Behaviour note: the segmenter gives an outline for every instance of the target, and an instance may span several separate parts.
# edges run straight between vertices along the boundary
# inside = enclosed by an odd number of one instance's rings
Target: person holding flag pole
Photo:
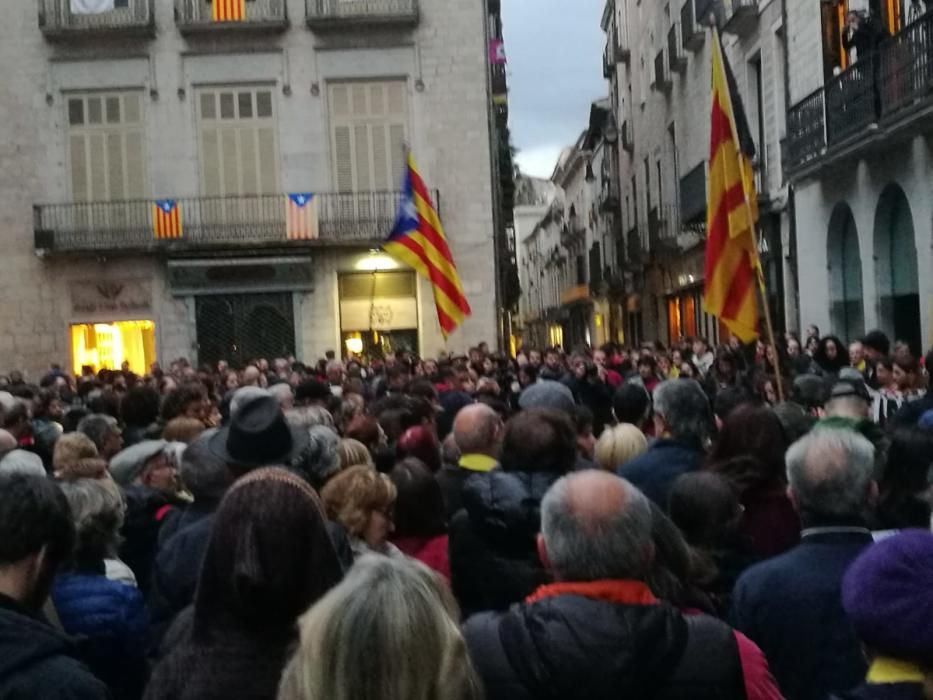
[[[723,51],[718,28],[713,24],[712,31],[712,99],[708,197],[707,206],[707,233],[703,306],[706,312],[716,317],[745,344],[759,338],[759,295],[769,342],[778,359],[764,278],[758,252],[758,209],[753,167],[755,147],[741,99],[728,60]],[[779,375],[776,379],[779,400],[785,400],[780,366],[775,366]]]

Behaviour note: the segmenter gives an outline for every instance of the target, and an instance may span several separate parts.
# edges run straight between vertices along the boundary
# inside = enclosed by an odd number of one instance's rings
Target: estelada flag
[[[182,237],[182,224],[180,208],[176,200],[163,199],[155,201],[152,206],[153,230],[155,238],[160,239],[177,239]]]
[[[705,266],[705,284],[703,305],[706,312],[719,318],[724,325],[743,342],[750,342],[759,336],[759,314],[756,286],[763,282],[757,248],[755,229],[758,217],[757,198],[752,161],[755,156],[755,146],[732,72],[722,48],[718,30],[713,30],[711,133],[707,214],[707,235]]]
[[[243,21],[245,18],[245,0],[212,0],[212,20],[216,22],[226,22]]]
[[[431,282],[440,328],[445,338],[456,329],[471,312],[437,211],[426,186],[417,169],[413,156],[409,153],[396,224],[382,247],[386,252],[410,266]]]
[[[318,198],[314,193],[304,192],[300,193],[293,193],[286,195],[286,237],[291,240],[316,240],[319,236],[319,225]]]

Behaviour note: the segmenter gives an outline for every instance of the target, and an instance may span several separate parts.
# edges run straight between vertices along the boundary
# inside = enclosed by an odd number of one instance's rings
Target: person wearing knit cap
[[[80,432],[66,433],[56,441],[53,453],[52,463],[55,477],[60,480],[72,480],[80,478],[103,479],[110,479],[106,461],[100,458],[95,443],[86,435]]]
[[[225,700],[229,698],[274,698],[288,656],[297,641],[296,622],[301,614],[340,581],[344,572],[328,532],[321,502],[314,490],[301,478],[280,468],[264,468],[248,473],[231,486],[217,510],[203,562],[193,607],[180,617],[171,633],[178,636],[169,653],[156,668],[145,696],[149,700]]]
[[[864,648],[870,664],[865,682],[853,690],[836,696],[837,700],[922,700],[933,696],[924,694],[924,683],[933,691],[933,534],[924,530],[906,530],[867,549],[856,559],[845,574],[842,585],[842,605]]]
[[[573,415],[576,405],[572,391],[563,383],[550,380],[542,380],[526,388],[519,397],[519,405],[522,410],[534,408],[550,408],[564,411],[569,415]]]

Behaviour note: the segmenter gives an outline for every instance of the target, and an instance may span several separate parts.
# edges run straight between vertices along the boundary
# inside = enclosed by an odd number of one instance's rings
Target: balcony
[[[681,25],[677,23],[673,23],[668,33],[668,55],[670,71],[682,74],[686,71],[688,63],[681,38]]]
[[[492,95],[507,95],[508,91],[506,68],[505,65],[499,64],[490,65],[491,79]]]
[[[725,14],[725,21],[723,27],[724,32],[735,34],[742,37],[747,36],[755,27],[758,21],[759,11],[758,0],[723,0],[723,6]]]
[[[317,195],[316,238],[294,240],[287,235],[286,214],[288,199],[286,195],[270,195],[182,198],[175,200],[180,211],[181,235],[175,238],[157,238],[154,233],[153,202],[149,200],[34,205],[34,228],[35,250],[44,254],[160,253],[219,250],[234,248],[303,248],[319,246],[344,247],[378,246],[391,231],[396,218],[399,196],[398,192],[322,193]],[[436,190],[432,195],[438,201]]]
[[[873,59],[860,61],[826,83],[825,87],[809,95],[788,110],[784,155],[785,167],[792,177],[800,177],[862,152],[881,151],[892,138],[902,139],[930,131],[933,119],[933,13],[928,13],[882,43]]]
[[[686,0],[681,9],[681,20],[682,42],[684,49],[691,51],[697,51],[705,44],[706,29],[698,20],[696,9],[696,4],[698,0]]]
[[[153,0],[125,0],[117,7],[111,11],[95,14],[80,14],[72,13],[70,0],[39,0],[38,20],[40,29],[48,40],[75,39],[84,37],[97,38],[104,36],[137,36],[153,37],[155,33]]]
[[[606,54],[609,61],[616,64],[621,63],[628,64],[631,57],[631,47],[626,26],[619,27],[614,21],[608,34],[607,50]]]
[[[673,81],[665,55],[666,51],[662,49],[656,56],[654,62],[654,81],[651,85],[655,90],[669,94],[673,87]]]
[[[623,149],[631,154],[634,150],[635,145],[634,140],[634,134],[633,125],[630,120],[625,120],[622,124],[620,131],[620,136]]]
[[[615,75],[616,63],[614,59],[613,48],[611,42],[608,42],[604,50],[603,59],[603,76],[607,79],[611,79]]]
[[[288,25],[286,6],[286,0],[245,0],[245,18],[241,21],[214,21],[212,17],[212,3],[208,0],[175,0],[175,18],[179,31],[185,34],[222,31],[284,31]]]
[[[330,31],[349,30],[369,26],[380,26],[410,28],[416,27],[420,20],[420,16],[418,0],[306,0],[306,17],[308,26],[315,31]]]

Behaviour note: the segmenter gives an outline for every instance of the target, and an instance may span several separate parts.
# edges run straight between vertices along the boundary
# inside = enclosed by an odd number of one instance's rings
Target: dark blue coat
[[[843,610],[841,600],[841,580],[849,565],[873,540],[867,530],[863,532],[827,532],[806,535],[799,545],[784,554],[751,567],[739,578],[733,594],[731,623],[756,643],[766,655],[772,672],[787,700],[825,700],[829,694],[843,692],[860,684],[866,674],[866,666],[859,643]]]
[[[94,574],[61,574],[56,580],[53,588],[52,599],[64,631],[75,639],[83,659],[95,675],[107,684],[116,700],[140,698],[147,679],[146,657],[149,641],[149,620],[142,595],[135,587]]]
[[[682,442],[669,439],[658,439],[644,453],[617,469],[617,474],[628,480],[666,512],[668,507],[669,495],[674,481],[683,474],[700,469],[706,456],[701,448]]]
[[[453,590],[465,618],[476,612],[505,609],[512,604],[521,601],[549,578],[538,556],[536,540],[540,527],[540,503],[545,493],[562,474],[545,472],[540,473],[512,472],[496,469],[487,473],[476,474],[467,479],[461,492],[463,509],[454,516],[449,529],[449,554]]]

